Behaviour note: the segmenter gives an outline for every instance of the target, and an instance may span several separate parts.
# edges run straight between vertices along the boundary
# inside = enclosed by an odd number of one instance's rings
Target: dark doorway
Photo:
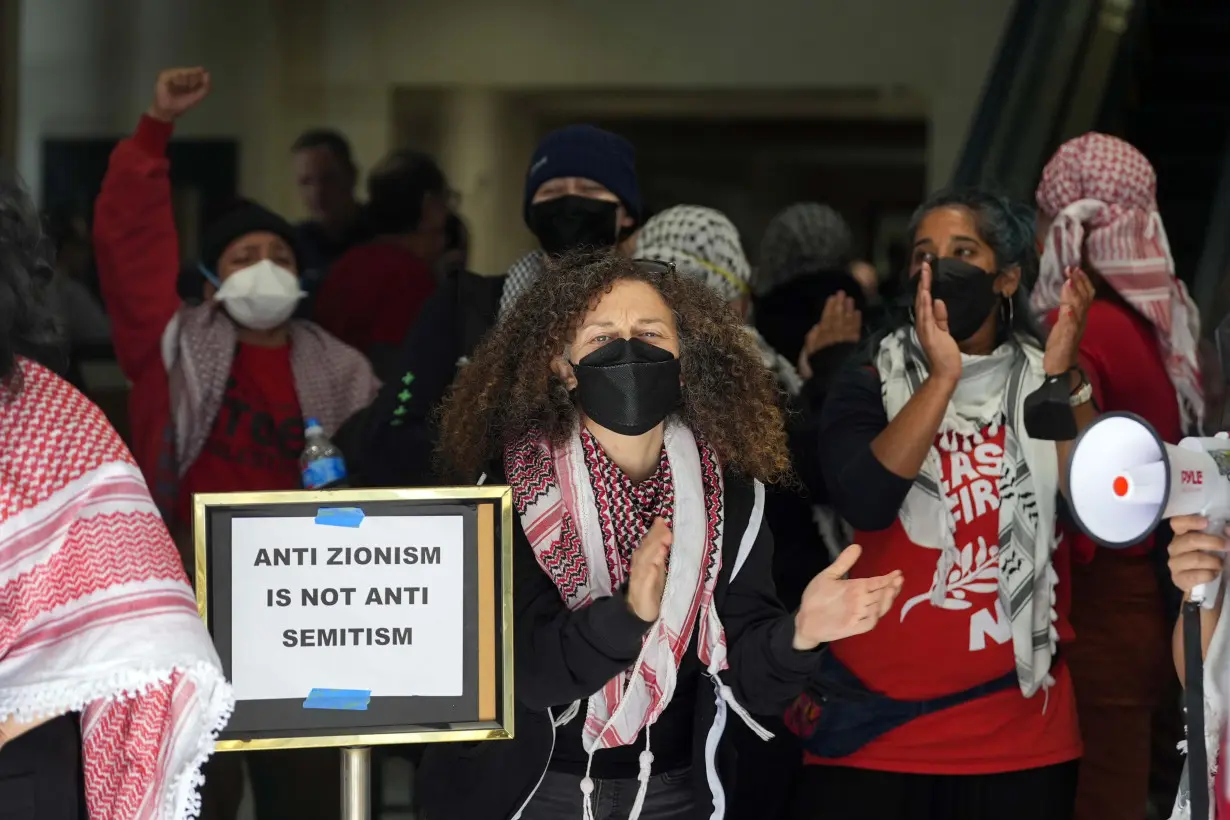
[[[826,202],[843,214],[853,229],[856,255],[875,259],[887,216],[910,212],[926,195],[926,125],[922,120],[894,119],[873,120],[686,117],[611,117],[586,120],[628,138],[637,149],[638,175],[646,204],[652,211],[680,204],[697,204],[722,210],[739,226],[747,255],[755,264],[759,239],[771,218],[785,206],[802,201]],[[543,133],[577,120],[551,118],[542,123]]]
[[[173,140],[169,147],[170,173],[181,253],[186,259],[195,257],[199,234],[210,215],[228,206],[237,196],[239,149],[236,140],[205,139],[201,140]],[[49,139],[44,141],[42,153],[42,202],[45,212],[90,218],[111,153],[117,139]]]

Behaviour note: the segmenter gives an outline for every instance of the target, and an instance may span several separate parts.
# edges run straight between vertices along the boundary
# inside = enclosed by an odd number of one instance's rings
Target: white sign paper
[[[232,521],[232,680],[237,700],[305,699],[313,688],[370,690],[372,696],[461,696],[463,689],[464,552],[462,516],[383,516],[365,518],[359,528],[318,525],[311,517],[239,518]]]

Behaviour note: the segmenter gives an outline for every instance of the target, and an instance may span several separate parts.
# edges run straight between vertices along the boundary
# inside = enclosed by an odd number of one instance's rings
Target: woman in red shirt
[[[1066,266],[1079,265],[1088,271],[1097,291],[1080,345],[1080,360],[1102,411],[1129,411],[1146,419],[1166,442],[1177,443],[1185,432],[1199,432],[1204,409],[1198,357],[1199,315],[1175,271],[1155,199],[1156,177],[1147,159],[1133,146],[1115,137],[1091,133],[1065,143],[1046,166],[1036,193],[1040,213],[1039,236],[1044,242],[1039,283],[1033,294],[1033,309],[1052,320]],[[1155,541],[1152,533],[1137,546],[1124,550],[1101,549],[1074,528],[1070,533],[1072,546],[1071,621],[1077,637],[1068,656],[1076,689],[1085,754],[1081,764],[1075,820],[1142,817],[1148,797],[1154,716],[1168,681],[1166,609],[1158,569],[1150,554]]]
[[[101,286],[113,324],[114,345],[121,369],[132,384],[129,402],[134,456],[191,572],[191,549],[186,549],[193,493],[299,489],[305,416],[319,419],[328,436],[373,399],[379,385],[361,354],[309,323],[289,320],[301,296],[293,229],[285,220],[251,202],[232,210],[206,230],[199,265],[207,281],[204,305],[185,305],[177,294],[180,254],[172,209],[167,148],[175,120],[202,101],[209,92],[209,74],[200,68],[164,70],[158,79],[153,103],[133,136],[115,147],[96,205],[95,244]],[[264,752],[249,759],[258,817],[291,816],[305,820],[336,816],[338,793],[335,756],[320,752]],[[237,762],[223,756],[212,766],[205,801],[227,802],[220,793],[228,775],[238,776]],[[231,795],[231,807],[217,809],[222,817],[232,814],[239,795]]]
[[[1025,434],[1023,400],[1049,376],[1069,376],[1078,426],[1092,420],[1087,387],[1074,368],[1080,332],[1093,287],[1078,269],[1063,290],[1064,313],[1044,352],[1028,310],[1028,294],[1037,270],[1031,222],[1005,199],[974,191],[938,194],[917,211],[912,223],[912,322],[901,318],[896,327],[873,343],[870,365],[850,368],[833,387],[822,412],[819,460],[836,507],[855,530],[865,555],[853,574],[875,574],[890,566],[902,569],[906,587],[876,631],[832,644],[816,700],[798,703],[789,718],[805,740],[805,764],[795,798],[794,817],[858,820],[1003,820],[1068,817],[1081,749],[1071,683],[1057,646],[1069,633],[1063,611],[1055,609],[1055,589],[1063,581],[1054,523],[1061,464],[1071,443],[1038,441]]]
[[[154,101],[134,135],[116,146],[96,204],[95,241],[101,286],[114,326],[114,343],[121,368],[133,385],[129,400],[135,456],[173,533],[188,524],[192,494],[198,492],[299,489],[304,418],[317,418],[331,436],[350,415],[368,405],[379,386],[364,357],[312,324],[289,319],[301,297],[293,228],[279,216],[253,203],[244,203],[221,217],[204,232],[199,266],[207,281],[204,305],[184,305],[176,291],[181,258],[173,214],[166,148],[176,120],[209,94],[209,74],[202,69],[172,69],[159,75]]]

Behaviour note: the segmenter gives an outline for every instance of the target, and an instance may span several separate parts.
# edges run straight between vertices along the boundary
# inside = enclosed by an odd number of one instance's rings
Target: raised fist
[[[166,69],[159,74],[156,83],[153,101],[147,113],[151,117],[168,123],[174,121],[201,102],[211,91],[211,79],[209,74],[203,67]]]

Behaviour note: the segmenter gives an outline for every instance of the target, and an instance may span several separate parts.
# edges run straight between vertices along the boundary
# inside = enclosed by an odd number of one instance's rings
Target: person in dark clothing
[[[815,452],[835,506],[869,549],[853,576],[903,567],[907,592],[875,633],[834,644],[815,684],[844,687],[819,705],[810,695],[800,699],[786,719],[804,739],[806,754],[792,816],[805,820],[827,811],[849,820],[1070,818],[1081,746],[1070,674],[1057,650],[1072,637],[1058,587],[1067,583],[1064,547],[1056,541],[1056,504],[1062,481],[1059,467],[1072,443],[1031,439],[1023,423],[1023,401],[1050,375],[1069,377],[1078,427],[1093,419],[1088,390],[1075,367],[1083,321],[1094,291],[1078,270],[1064,287],[1061,316],[1044,349],[1028,309],[1030,288],[1038,273],[1030,218],[1026,210],[982,191],[939,193],[917,211],[910,230],[914,253],[909,282],[916,293],[912,313],[872,339],[866,360],[847,367],[829,391],[819,423],[822,446]],[[868,731],[836,733],[857,711]]]
[[[553,261],[464,369],[444,407],[439,454],[446,473],[456,481],[473,481],[482,473],[514,488],[517,735],[513,741],[427,750],[419,776],[420,801],[427,820],[574,819],[587,804],[596,818],[666,820],[725,816],[725,790],[732,781],[717,752],[729,711],[754,726],[749,712],[774,714],[799,691],[829,641],[871,629],[902,581],[894,572],[854,587],[840,578],[859,556],[855,547],[811,583],[796,616],[776,603],[771,576],[772,537],[763,523],[763,479],[773,480],[790,468],[773,382],[737,321],[716,295],[667,265],[606,255]]]
[[[355,197],[358,174],[349,143],[341,133],[330,129],[312,129],[301,134],[292,145],[292,157],[297,187],[310,218],[297,226],[297,244],[302,255],[301,283],[311,298],[331,264],[348,250],[370,238],[362,207]]]
[[[391,154],[371,174],[368,183],[368,218],[374,239],[349,251],[334,263],[319,288],[313,314],[315,321],[338,338],[367,355],[381,379],[391,379],[390,360],[437,284],[433,269],[445,249],[450,192],[446,178],[433,158],[425,153],[404,148]]]
[[[455,212],[450,212],[446,218],[443,251],[437,259],[433,271],[438,282],[467,269],[469,261],[470,237],[468,229],[463,219]]]
[[[817,430],[818,411],[826,388],[863,336],[867,304],[862,288],[850,273],[851,231],[841,216],[830,207],[816,204],[798,204],[786,209],[771,222],[760,245],[761,264],[757,272],[757,295],[753,317],[757,330],[768,344],[795,367],[802,381],[793,398],[792,417],[788,429],[798,475],[807,491],[807,505],[787,504],[778,492],[778,515],[792,515],[795,527],[809,526],[815,533],[824,551],[796,550],[780,594],[787,603],[801,591],[809,568],[833,558],[850,540],[851,530],[828,503],[828,491],[811,455],[820,446]]]
[[[853,236],[849,225],[839,212],[830,206],[816,203],[795,203],[776,215],[767,226],[759,247],[759,267],[757,273],[757,292],[762,296],[796,278],[824,270],[848,270],[853,258]]]
[[[617,247],[641,224],[644,214],[635,165],[635,151],[632,145],[620,136],[589,125],[574,125],[549,133],[536,148],[527,173],[523,204],[525,222],[538,240],[540,247],[518,260],[508,271],[500,305],[500,316],[507,314],[521,295],[530,287],[545,267],[548,257],[582,249],[597,250]]]
[[[850,529],[829,504],[829,495],[815,455],[823,445],[819,438],[819,417],[828,390],[843,367],[856,354],[868,330],[863,311],[864,305],[854,279],[840,270],[794,279],[767,295],[758,305],[757,319],[764,322],[770,333],[798,362],[803,384],[796,402],[798,417],[791,428],[791,451],[796,454],[796,471],[814,503],[817,525],[822,527],[824,540],[830,551],[850,540]]]
[[[351,424],[345,432],[348,465],[362,471],[364,481],[376,486],[412,486],[434,483],[431,460],[434,435],[429,419],[458,371],[480,341],[536,279],[545,264],[548,250],[559,252],[581,247],[611,247],[640,223],[642,208],[633,147],[619,136],[590,126],[574,126],[550,133],[537,147],[527,171],[524,201],[525,221],[539,238],[542,247],[521,258],[504,276],[486,277],[463,269],[441,278],[439,288],[431,295],[385,371],[385,388],[364,418]]]
[[[843,217],[832,207],[815,203],[799,203],[786,208],[771,221],[761,241],[754,316],[755,326],[769,344],[796,367],[807,384],[805,389],[812,395],[826,387],[868,328],[872,308],[865,285],[856,274],[861,266],[852,259],[852,231]],[[808,487],[821,501],[826,496],[819,481],[807,481]]]
[[[467,361],[496,320],[503,278],[481,276],[468,271],[460,271],[445,278],[431,296],[388,367],[391,375],[367,410],[353,418],[333,440],[345,452],[352,482],[367,487],[403,487],[439,484],[433,461],[436,431],[432,422],[434,412],[457,374],[459,365]]]

